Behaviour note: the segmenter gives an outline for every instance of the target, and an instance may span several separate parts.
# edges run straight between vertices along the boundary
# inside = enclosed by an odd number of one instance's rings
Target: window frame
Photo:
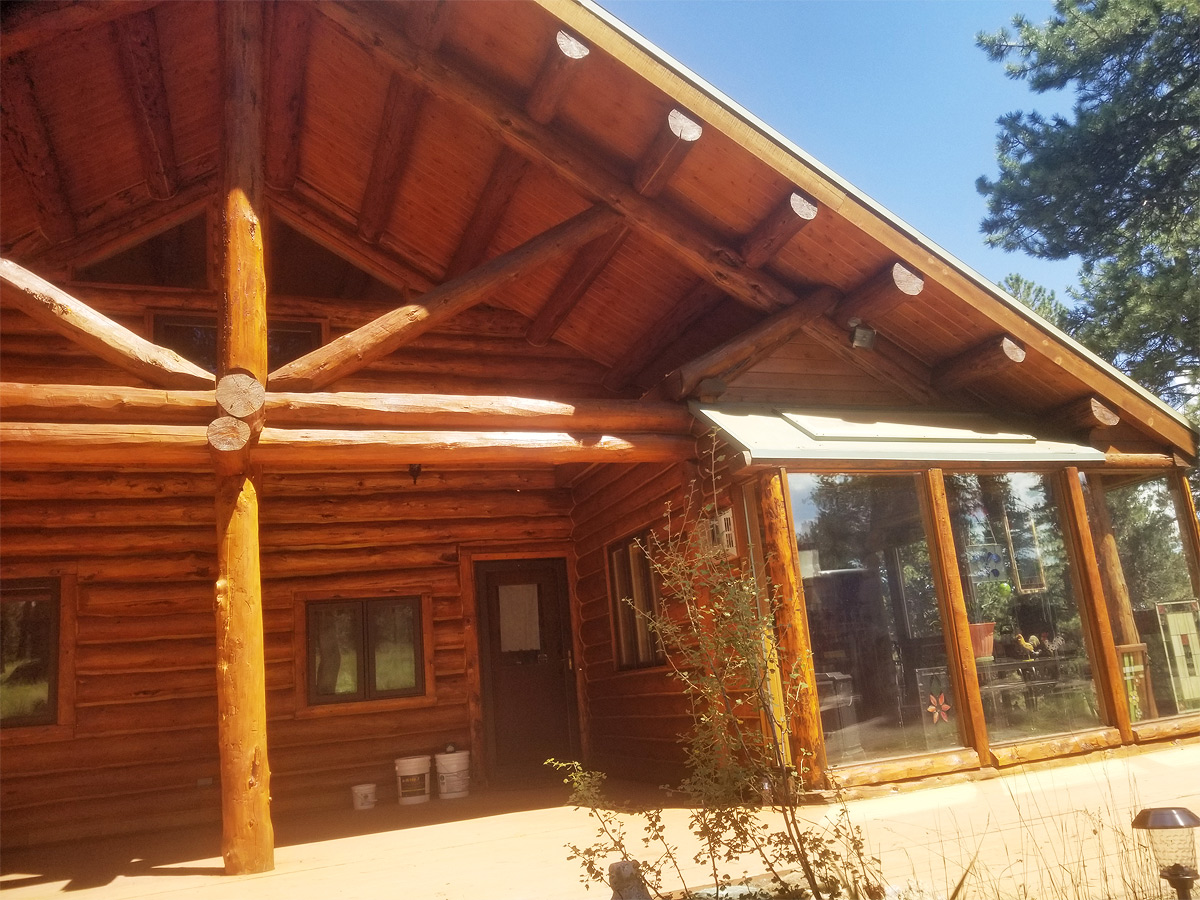
[[[74,573],[67,573],[57,576],[5,579],[2,586],[9,590],[51,586],[56,595],[57,612],[53,645],[56,658],[53,665],[55,699],[51,706],[55,714],[44,722],[21,722],[6,724],[0,727],[0,746],[33,743],[66,739],[73,736],[75,721],[75,657],[78,584]]]
[[[609,599],[614,667],[619,672],[632,672],[664,666],[667,662],[665,652],[659,639],[651,630],[646,620],[626,604],[620,575],[627,576],[629,598],[639,605],[639,586],[641,595],[649,594],[649,608],[656,613],[661,611],[661,592],[648,555],[644,550],[650,534],[646,530],[608,544],[605,549],[605,566]],[[635,584],[634,567],[631,556],[635,550],[643,563],[637,570],[645,576],[641,584]],[[619,554],[628,563],[622,572],[618,572],[615,561]],[[626,629],[632,626],[636,630],[629,636]]]
[[[294,691],[294,717],[301,718],[374,712],[436,705],[437,700],[434,662],[435,650],[433,636],[433,597],[430,591],[413,591],[334,593],[297,593],[294,597],[295,648]],[[314,698],[311,689],[314,685],[315,672],[311,672],[309,642],[310,608],[329,603],[359,604],[361,608],[360,630],[360,692],[346,698]],[[370,697],[366,685],[368,666],[367,611],[370,601],[396,602],[407,601],[413,603],[417,616],[417,633],[420,654],[416,664],[420,685],[416,691],[388,692],[378,696]]]

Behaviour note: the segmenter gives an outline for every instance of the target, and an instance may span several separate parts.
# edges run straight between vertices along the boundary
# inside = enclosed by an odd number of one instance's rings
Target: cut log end
[[[580,60],[586,57],[591,50],[577,38],[565,31],[560,30],[556,36],[556,43],[561,53],[569,59],[576,60]]]
[[[917,296],[923,291],[924,283],[923,277],[915,271],[906,267],[903,263],[897,262],[892,266],[890,271],[893,283],[901,292],[910,296]]]
[[[677,109],[673,109],[668,115],[668,126],[670,130],[679,140],[690,143],[698,141],[702,134],[702,126]]]
[[[246,373],[233,373],[222,377],[217,383],[216,392],[216,402],[225,415],[244,420],[250,420],[261,414],[266,402],[266,393],[264,385],[251,375]]]
[[[801,192],[793,192],[790,196],[788,202],[790,207],[798,219],[807,222],[815,218],[818,212],[818,206],[816,200]]]
[[[207,441],[211,449],[219,453],[236,453],[248,448],[252,436],[252,429],[249,423],[230,416],[221,416],[214,420],[207,428]]]

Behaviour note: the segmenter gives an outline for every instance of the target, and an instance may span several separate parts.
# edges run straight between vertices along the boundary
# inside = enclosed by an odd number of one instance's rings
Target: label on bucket
[[[411,774],[399,776],[400,793],[402,797],[423,795],[427,792],[426,781],[426,774]]]

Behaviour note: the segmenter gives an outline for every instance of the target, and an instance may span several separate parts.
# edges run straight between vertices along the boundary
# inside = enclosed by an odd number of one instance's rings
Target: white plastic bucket
[[[365,810],[373,808],[376,802],[376,784],[372,783],[354,785],[351,787],[353,806],[354,810]]]
[[[442,799],[451,799],[465,797],[469,794],[469,750],[435,754],[438,786],[438,796]]]
[[[398,797],[400,805],[408,805],[428,802],[430,795],[429,775],[431,763],[430,756],[416,756],[395,759],[394,763],[397,780]]]

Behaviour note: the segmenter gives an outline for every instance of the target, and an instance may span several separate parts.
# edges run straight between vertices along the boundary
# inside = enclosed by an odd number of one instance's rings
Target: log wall
[[[570,535],[570,493],[555,486],[552,470],[439,470],[434,460],[423,460],[425,469],[415,486],[407,473],[265,474],[262,479],[262,558],[266,673],[273,808],[281,814],[303,808],[349,805],[348,785],[376,781],[383,802],[395,797],[393,758],[438,750],[448,743],[469,746],[467,655],[458,570],[458,543],[511,538],[525,548],[542,541],[563,541]],[[219,819],[220,808],[216,724],[213,582],[216,561],[212,504],[214,477],[208,473],[6,472],[0,473],[0,578],[69,574],[78,576],[74,727],[37,735],[38,728],[11,730],[3,735],[0,838],[6,846]],[[433,621],[426,644],[434,655],[434,700],[430,705],[384,712],[314,715],[305,711],[294,619],[297,594],[338,593],[350,596],[433,594]]]

